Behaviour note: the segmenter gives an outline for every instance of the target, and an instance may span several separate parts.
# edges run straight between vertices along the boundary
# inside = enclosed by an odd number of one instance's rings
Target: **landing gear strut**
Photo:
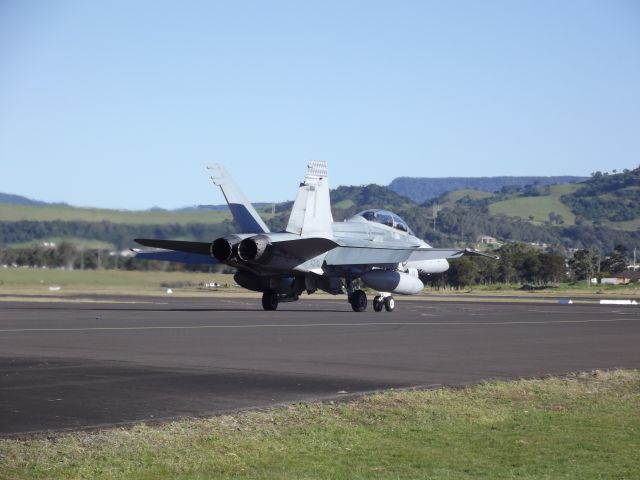
[[[266,290],[262,296],[262,305],[264,310],[269,311],[273,311],[277,309],[279,301],[278,295],[276,291],[272,290]]]

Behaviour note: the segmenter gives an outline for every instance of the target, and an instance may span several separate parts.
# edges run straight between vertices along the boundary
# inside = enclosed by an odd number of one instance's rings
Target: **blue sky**
[[[331,186],[372,183],[387,184],[396,176],[588,175],[591,171],[633,168],[640,163],[640,2],[634,0],[592,1],[386,1],[221,2],[207,1],[88,1],[5,0],[0,3],[0,191],[79,205],[137,209],[157,205],[167,208],[224,201],[207,177],[205,166],[210,160],[223,162],[252,201],[292,200],[308,159],[328,160]]]

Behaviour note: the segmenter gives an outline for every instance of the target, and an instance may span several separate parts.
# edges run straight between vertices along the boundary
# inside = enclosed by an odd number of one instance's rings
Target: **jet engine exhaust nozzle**
[[[231,260],[235,255],[236,246],[240,243],[240,238],[235,235],[231,235],[219,238],[214,241],[211,246],[211,255],[216,259],[221,262],[225,262]]]
[[[264,235],[256,235],[242,240],[238,246],[238,255],[241,260],[247,261],[266,263],[270,258],[270,250],[271,242],[268,236]]]

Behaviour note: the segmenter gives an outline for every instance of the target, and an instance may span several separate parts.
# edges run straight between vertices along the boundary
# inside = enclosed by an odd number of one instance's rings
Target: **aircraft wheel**
[[[389,296],[384,299],[384,305],[387,312],[392,312],[395,308],[395,301],[393,297]]]
[[[373,302],[373,311],[378,312],[382,311],[384,303],[383,298],[384,297],[377,295],[379,296],[374,297]]]
[[[354,291],[349,300],[351,304],[353,311],[358,312],[362,312],[366,310],[367,304],[367,298],[365,292],[361,290]]]
[[[278,294],[273,290],[268,290],[263,292],[262,299],[262,306],[265,311],[273,311],[277,309],[278,305]]]

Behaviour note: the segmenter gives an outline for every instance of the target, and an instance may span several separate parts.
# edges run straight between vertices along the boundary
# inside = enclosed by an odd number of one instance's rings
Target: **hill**
[[[580,185],[576,184],[567,184],[565,185],[554,185],[545,190],[543,194],[527,196],[520,196],[498,201],[489,205],[489,211],[491,215],[503,215],[527,219],[535,223],[540,224],[550,221],[550,217],[556,223],[563,223],[572,226],[575,222],[575,215],[567,205],[561,201],[561,197],[572,193],[580,189]]]
[[[484,197],[480,203],[487,206],[490,214],[525,219],[537,224],[550,223],[570,225],[577,223],[589,225],[604,225],[614,229],[633,231],[640,227],[640,168],[612,174],[595,172],[592,177],[579,183],[547,186],[528,186],[524,188],[503,188],[500,192]],[[437,200],[451,206],[450,198],[462,199],[462,193],[450,192]]]
[[[573,193],[562,197],[562,201],[569,206],[576,215],[593,222],[606,222],[610,224],[618,222],[631,222],[640,219],[640,167],[633,170],[626,170],[621,173],[611,174],[595,172],[590,179],[582,183],[582,187]]]
[[[503,187],[497,194],[470,189],[447,192],[436,199],[439,209],[434,228],[433,201],[419,204],[385,187],[377,185],[338,187],[331,192],[333,218],[339,222],[366,208],[386,208],[402,216],[418,236],[435,246],[473,246],[482,235],[494,236],[501,241],[518,241],[550,244],[558,249],[591,247],[610,252],[617,243],[632,248],[640,243],[640,197],[640,169],[611,175],[597,174],[580,184],[548,185],[539,184],[522,187]],[[66,206],[0,205],[0,245],[13,245],[39,241],[68,239],[105,242],[120,248],[134,246],[132,239],[138,237],[150,237],[201,240],[210,240],[237,230],[228,212],[207,207],[175,211],[158,210],[138,212],[98,209],[85,209]],[[283,230],[286,225],[293,202],[283,202],[275,206],[275,216],[270,204],[259,205],[258,210],[273,231]],[[598,207],[612,200],[618,203],[607,210]]]
[[[50,205],[67,205],[63,203],[49,203],[41,201],[31,199],[23,196],[13,194],[1,193],[0,191],[0,204],[21,205],[41,206]]]
[[[179,211],[157,210],[133,211],[74,207],[66,205],[62,206],[55,206],[48,204],[38,206],[32,205],[13,205],[0,203],[0,221],[51,221],[55,220],[64,221],[108,222],[134,224],[161,224],[217,223],[232,217],[228,211],[214,210],[191,210]]]
[[[586,177],[572,176],[500,176],[496,177],[460,177],[426,178],[400,177],[393,180],[389,185],[389,189],[418,203],[422,203],[428,200],[438,197],[447,192],[456,190],[471,189],[487,192],[496,192],[506,187],[524,187],[528,185],[544,185],[573,183],[585,180]]]

